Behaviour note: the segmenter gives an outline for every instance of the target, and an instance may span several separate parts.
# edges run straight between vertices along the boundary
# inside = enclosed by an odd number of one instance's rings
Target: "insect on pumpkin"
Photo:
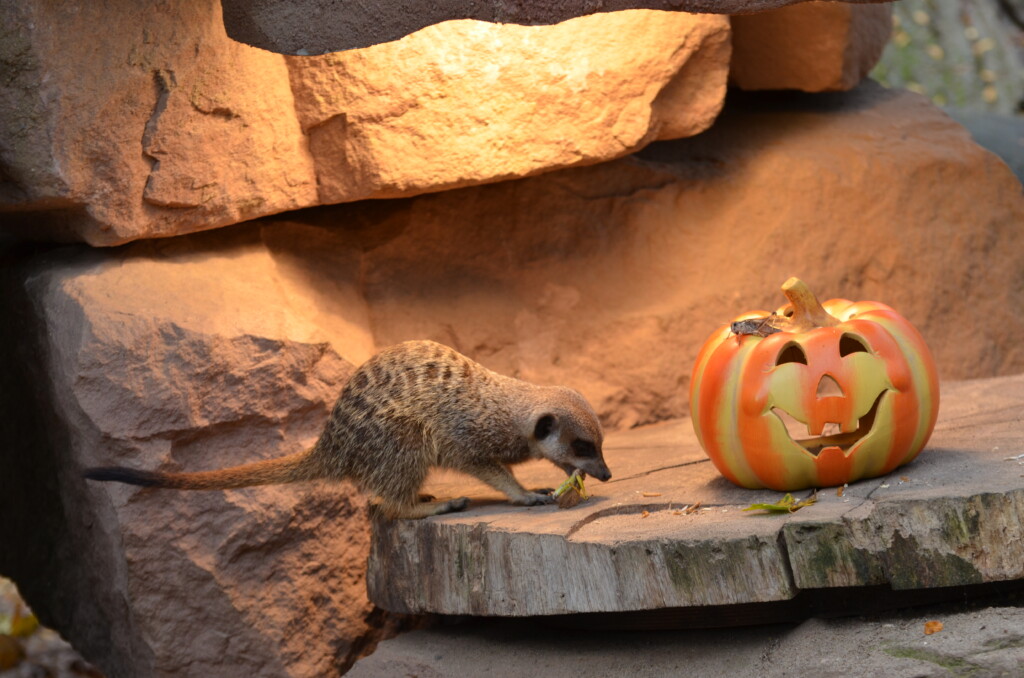
[[[761,337],[766,337],[772,334],[783,331],[784,327],[788,324],[789,320],[773,311],[769,316],[751,318],[735,321],[730,324],[730,332],[738,337],[746,335],[751,335]]]

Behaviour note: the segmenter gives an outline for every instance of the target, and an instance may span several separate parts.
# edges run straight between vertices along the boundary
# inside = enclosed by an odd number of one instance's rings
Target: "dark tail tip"
[[[122,467],[97,467],[84,470],[83,476],[87,479],[99,481],[112,481],[146,487],[154,487],[162,485],[160,474]]]

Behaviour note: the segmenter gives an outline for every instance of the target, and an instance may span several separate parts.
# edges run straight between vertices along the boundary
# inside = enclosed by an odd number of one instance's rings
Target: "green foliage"
[[[791,494],[787,493],[784,497],[774,504],[768,503],[756,503],[742,510],[747,511],[759,510],[771,513],[791,513],[802,508],[816,503],[817,499],[816,493],[803,500],[797,501]]]
[[[582,475],[579,470],[575,470],[552,494],[557,500],[559,508],[570,508],[589,498],[589,495],[585,488]]]
[[[926,95],[937,105],[979,109],[1007,114],[1019,112],[1024,96],[1024,32],[1015,24],[1016,10],[1012,0],[902,0],[894,5],[892,38],[871,76],[887,86],[903,88]]]
[[[13,582],[0,577],[0,634],[18,637],[26,637],[31,635],[40,627],[37,619],[21,598]]]

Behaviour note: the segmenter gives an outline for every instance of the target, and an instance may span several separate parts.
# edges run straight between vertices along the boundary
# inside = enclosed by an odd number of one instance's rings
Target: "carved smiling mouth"
[[[820,436],[809,436],[808,426],[777,407],[773,407],[771,411],[777,416],[786,428],[789,435],[792,440],[806,449],[812,455],[816,456],[826,447],[838,447],[847,455],[851,447],[865,437],[871,430],[875,420],[879,406],[887,391],[883,390],[866,413],[858,421],[858,426],[854,431],[842,432],[838,423],[826,423]]]

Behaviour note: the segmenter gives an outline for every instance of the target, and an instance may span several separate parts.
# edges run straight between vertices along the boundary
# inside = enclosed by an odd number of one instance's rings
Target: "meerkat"
[[[216,490],[324,479],[333,480],[349,479],[378,499],[381,511],[390,518],[421,518],[465,509],[470,501],[465,497],[439,502],[421,501],[419,492],[432,466],[466,472],[505,494],[513,504],[528,506],[553,502],[550,492],[526,490],[516,479],[509,466],[531,459],[548,459],[569,475],[577,470],[605,482],[612,477],[602,454],[603,430],[591,406],[577,391],[564,387],[539,386],[495,373],[446,346],[430,341],[409,341],[385,349],[355,370],[336,402],[325,428],[312,449],[283,457],[218,470],[186,473],[155,472],[119,467],[90,468],[84,473],[87,479],[184,490]]]

